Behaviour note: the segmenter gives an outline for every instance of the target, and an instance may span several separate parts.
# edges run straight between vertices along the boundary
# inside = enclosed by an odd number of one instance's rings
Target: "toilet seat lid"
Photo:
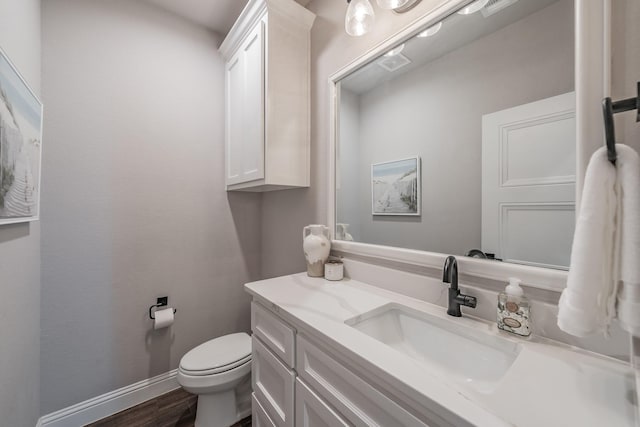
[[[180,369],[194,375],[208,375],[230,370],[251,360],[251,340],[248,334],[244,333],[235,333],[216,338],[206,342],[192,349],[183,356],[180,362]]]

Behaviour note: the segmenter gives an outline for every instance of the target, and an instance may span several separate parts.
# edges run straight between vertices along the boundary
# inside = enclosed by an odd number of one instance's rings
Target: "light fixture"
[[[392,49],[383,55],[386,57],[390,57],[395,56],[401,53],[403,50],[405,46],[404,42],[403,44],[400,45]]]
[[[417,35],[418,38],[423,38],[430,37],[434,35],[440,30],[442,26],[442,22],[438,22],[438,23],[428,28]]]
[[[482,9],[489,1],[490,0],[476,0],[476,1],[461,9],[456,13],[463,15],[467,15],[472,14]]]
[[[373,26],[375,16],[373,8],[369,0],[347,0],[348,5],[345,17],[345,29],[348,34],[352,36],[360,36],[365,34],[370,31]],[[378,6],[382,9],[391,10],[397,14],[402,14],[411,10],[421,2],[421,0],[376,0]]]
[[[421,1],[422,0],[407,0],[402,6],[394,7],[393,12],[397,14],[402,14],[407,12],[411,10],[418,5]]]
[[[377,0],[377,4],[381,9],[390,10],[403,7],[405,4],[409,2],[409,0]]]
[[[359,36],[363,35],[369,31],[373,25],[374,21],[374,12],[372,6],[368,0],[347,0],[348,6],[345,18],[345,28],[347,33],[352,36]]]

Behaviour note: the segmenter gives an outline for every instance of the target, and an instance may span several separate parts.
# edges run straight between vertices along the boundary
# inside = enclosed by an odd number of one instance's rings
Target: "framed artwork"
[[[1,48],[0,50],[0,225],[38,220],[40,207],[40,188],[43,110],[42,104]]]
[[[419,216],[421,208],[421,188],[420,157],[413,157],[404,159],[372,164],[371,174],[372,190],[372,215],[398,215]]]

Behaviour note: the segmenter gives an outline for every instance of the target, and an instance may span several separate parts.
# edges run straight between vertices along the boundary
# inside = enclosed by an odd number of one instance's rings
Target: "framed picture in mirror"
[[[372,164],[371,171],[372,215],[399,215],[420,216],[421,198],[420,158],[416,156],[409,158]]]

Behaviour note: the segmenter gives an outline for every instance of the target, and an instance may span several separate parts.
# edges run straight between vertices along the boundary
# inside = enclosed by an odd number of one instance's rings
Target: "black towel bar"
[[[615,132],[613,116],[614,114],[626,111],[636,110],[636,122],[640,122],[640,81],[637,84],[637,97],[625,99],[620,101],[612,102],[610,97],[605,98],[602,104],[604,120],[606,141],[608,160],[614,164],[615,164],[617,156],[615,146],[616,142],[615,137]]]

